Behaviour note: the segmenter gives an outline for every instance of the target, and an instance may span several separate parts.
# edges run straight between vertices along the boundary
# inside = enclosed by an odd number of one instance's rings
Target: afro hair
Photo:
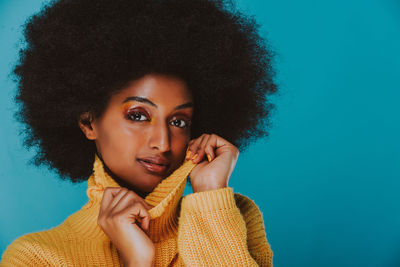
[[[91,173],[96,147],[93,140],[88,140],[78,126],[78,119],[83,112],[91,111],[96,118],[102,115],[112,95],[119,92],[131,81],[150,73],[174,75],[184,80],[193,96],[195,105],[191,131],[191,138],[199,137],[203,133],[214,133],[226,139],[243,151],[252,140],[269,135],[266,130],[270,123],[270,112],[276,107],[266,98],[277,91],[272,64],[273,53],[259,33],[259,27],[253,16],[246,16],[237,10],[231,2],[220,0],[58,0],[45,3],[40,11],[27,19],[23,30],[25,45],[20,50],[19,57],[12,71],[16,78],[17,91],[14,99],[19,108],[15,115],[16,119],[23,124],[24,146],[28,148],[37,147],[37,152],[30,162],[37,166],[44,165],[57,172],[62,179],[80,182],[88,179]]]

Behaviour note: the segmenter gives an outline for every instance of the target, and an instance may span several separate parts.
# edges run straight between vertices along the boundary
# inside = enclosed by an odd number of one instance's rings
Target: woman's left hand
[[[190,174],[190,181],[192,186],[193,192],[198,192],[223,188],[228,186],[228,181],[235,167],[239,154],[239,149],[218,135],[212,134],[202,134],[201,136],[195,139],[191,140],[188,144],[186,159],[192,159],[193,163],[198,163],[192,170]]]

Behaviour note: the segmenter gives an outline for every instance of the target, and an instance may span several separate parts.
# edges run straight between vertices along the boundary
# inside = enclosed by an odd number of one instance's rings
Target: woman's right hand
[[[154,262],[155,248],[153,243],[147,234],[149,228],[150,216],[147,210],[153,207],[148,204],[138,195],[134,192],[123,187],[107,187],[104,191],[98,218],[98,224],[116,247],[122,258],[125,266],[152,266]]]

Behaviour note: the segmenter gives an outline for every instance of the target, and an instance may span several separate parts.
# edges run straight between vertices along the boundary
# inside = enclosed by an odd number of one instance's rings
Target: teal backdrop
[[[294,0],[240,0],[237,5],[241,10],[255,16],[261,25],[260,30],[277,53],[275,60],[280,93],[271,99],[277,106],[271,119],[273,123],[269,137],[256,142],[240,155],[234,172],[230,180],[230,186],[253,199],[262,211],[268,239],[274,253],[274,266],[326,266],[400,266],[400,88],[400,2],[395,0],[338,0],[334,1]],[[0,255],[15,238],[27,233],[44,230],[56,226],[86,202],[86,183],[75,185],[59,180],[56,174],[27,164],[36,151],[24,150],[18,131],[19,126],[13,119],[15,107],[12,101],[15,85],[8,76],[16,58],[21,36],[21,26],[27,17],[40,10],[43,0],[0,0],[0,7],[0,184]]]

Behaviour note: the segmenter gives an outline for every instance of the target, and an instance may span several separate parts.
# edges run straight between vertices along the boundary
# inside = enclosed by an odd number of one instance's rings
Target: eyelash
[[[136,111],[135,111],[127,114],[127,118],[130,120],[135,121],[150,121],[149,119],[145,120],[137,120],[131,118],[135,118],[132,116],[139,115],[146,117],[146,115],[144,113]],[[174,122],[178,120],[183,121],[185,122],[185,126],[182,127],[174,125],[175,126],[182,129],[189,128],[187,127],[191,126],[191,122],[190,120],[180,119],[176,119],[172,121]]]

